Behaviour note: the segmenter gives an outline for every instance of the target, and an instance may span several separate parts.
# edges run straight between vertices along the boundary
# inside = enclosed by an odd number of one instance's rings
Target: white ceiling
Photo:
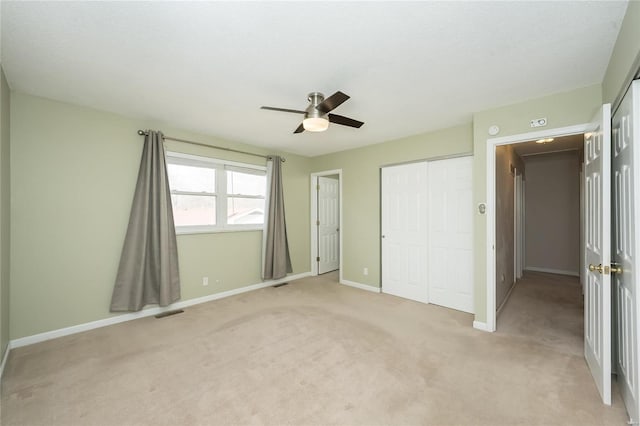
[[[2,65],[13,90],[101,109],[233,140],[310,156],[334,152],[470,122],[473,112],[601,82],[627,6],[625,1],[395,2],[2,2]],[[327,132],[291,134],[301,121],[299,115],[260,110],[261,105],[304,110],[308,92],[319,91],[328,96],[339,89],[353,97],[333,112],[366,122],[360,130],[332,124]]]
[[[514,150],[519,156],[524,157],[532,156],[549,153],[549,154],[554,153],[570,151],[578,151],[582,149],[584,145],[584,134],[575,134],[577,135],[572,135],[554,138],[554,140],[548,143],[543,144],[539,144],[534,141],[513,144],[512,146]]]

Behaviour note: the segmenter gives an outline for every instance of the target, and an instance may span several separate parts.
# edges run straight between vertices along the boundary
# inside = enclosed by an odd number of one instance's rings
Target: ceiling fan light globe
[[[317,117],[311,117],[303,119],[303,126],[306,131],[315,132],[321,132],[327,130],[329,125],[329,121],[325,118]]]

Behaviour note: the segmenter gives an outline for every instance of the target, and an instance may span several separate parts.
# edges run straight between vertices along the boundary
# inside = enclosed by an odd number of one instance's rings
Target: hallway
[[[584,354],[583,339],[584,328],[583,298],[578,277],[525,271],[523,278],[519,280],[505,306],[498,316],[497,327],[497,333],[532,340],[542,345],[548,346],[560,352],[580,356]]]
[[[523,278],[518,281],[502,311],[498,315],[496,334],[545,347],[553,352],[577,357],[581,359],[582,369],[564,372],[565,380],[572,380],[572,375],[589,374],[584,354],[584,322],[583,297],[578,277],[526,271]],[[624,405],[615,376],[612,376],[612,406],[621,409]]]

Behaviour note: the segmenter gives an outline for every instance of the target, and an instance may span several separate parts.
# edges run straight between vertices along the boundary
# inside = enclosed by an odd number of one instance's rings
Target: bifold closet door
[[[428,176],[428,278],[429,302],[462,311],[474,313],[473,283],[473,228],[472,183],[472,157],[461,157],[429,162]]]

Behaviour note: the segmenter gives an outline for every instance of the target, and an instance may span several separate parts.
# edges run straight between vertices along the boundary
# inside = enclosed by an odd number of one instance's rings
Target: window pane
[[[204,192],[215,193],[215,169],[202,167],[198,167],[174,164],[167,164],[170,187],[171,190],[191,192]]]
[[[226,170],[227,178],[227,193],[230,194],[242,195],[265,196],[266,192],[266,175],[262,174],[246,173],[236,171]]]
[[[264,212],[265,200],[261,199],[234,197],[229,197],[227,201],[227,223],[231,225],[246,224],[264,224]]]
[[[216,196],[179,195],[172,194],[172,203],[175,226],[216,225]]]

